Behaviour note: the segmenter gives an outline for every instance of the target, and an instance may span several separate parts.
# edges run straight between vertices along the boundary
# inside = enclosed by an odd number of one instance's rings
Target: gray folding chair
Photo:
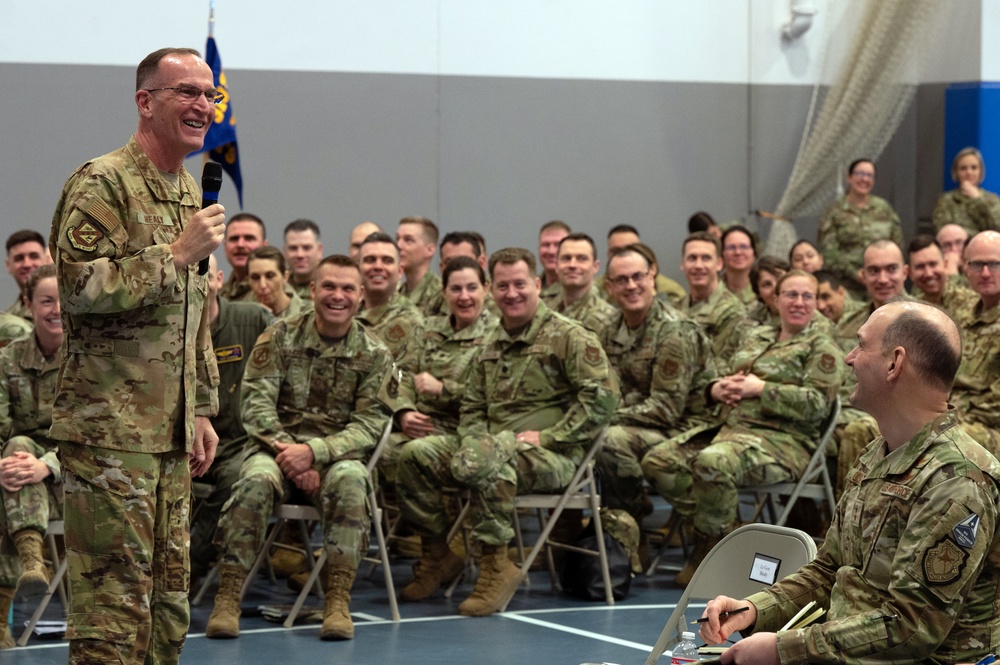
[[[809,535],[799,530],[781,526],[753,523],[744,526],[726,535],[708,554],[696,571],[666,623],[654,647],[645,661],[645,665],[653,665],[666,649],[677,643],[681,632],[690,628],[683,625],[686,607],[693,600],[707,601],[719,595],[742,598],[755,593],[794,572],[814,558],[817,551],[815,543]]]
[[[549,568],[553,589],[558,589],[559,585],[551,554],[551,546],[598,557],[600,561],[607,604],[614,605],[613,591],[600,514],[600,496],[595,478],[593,459],[603,444],[606,432],[606,427],[594,441],[579,465],[571,482],[562,493],[518,495],[515,500],[514,526],[521,567],[522,583],[526,580],[532,564],[544,546],[549,562]],[[550,533],[565,508],[589,510],[594,524],[598,550],[590,550],[567,543],[560,543],[550,540]],[[517,511],[520,507],[538,510],[541,529],[540,535],[526,557]],[[544,511],[552,511],[546,519]]]
[[[394,586],[382,518],[382,511],[377,498],[377,463],[389,441],[392,428],[392,419],[390,418],[376,447],[367,464],[367,468],[372,489],[368,496],[372,527],[375,533],[378,551],[377,556],[365,556],[364,560],[382,566],[386,589],[393,622],[401,621]],[[288,629],[292,626],[311,590],[317,586],[318,577],[327,558],[325,547],[322,551],[283,625]],[[317,520],[319,516],[316,510]]]
[[[41,596],[35,610],[17,641],[17,646],[26,646],[33,631],[49,604],[54,594],[58,592],[62,604],[64,616],[68,611],[67,598],[64,581],[68,563],[68,557],[59,557],[57,546],[56,537],[64,535],[64,523],[61,519],[48,522],[45,538],[49,547],[54,573],[45,593]],[[2,621],[6,621],[6,617],[3,617]]]
[[[836,503],[833,485],[829,471],[826,449],[834,434],[841,408],[840,399],[838,395],[833,402],[830,412],[824,422],[821,437],[805,470],[797,481],[739,488],[740,492],[754,494],[757,498],[754,520],[760,517],[765,507],[775,524],[781,526],[785,524],[797,499],[801,497],[827,502],[830,517],[835,513]],[[775,503],[783,503],[783,509],[776,518]]]

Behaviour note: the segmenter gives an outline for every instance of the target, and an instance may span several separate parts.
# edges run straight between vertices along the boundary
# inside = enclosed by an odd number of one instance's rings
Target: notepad
[[[793,616],[780,630],[782,631],[803,628],[813,623],[826,613],[824,608],[820,608],[812,609],[816,606],[816,601],[810,601]]]

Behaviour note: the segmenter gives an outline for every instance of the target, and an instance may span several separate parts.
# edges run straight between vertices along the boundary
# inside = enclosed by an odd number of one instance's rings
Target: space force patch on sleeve
[[[957,545],[949,538],[945,537],[925,552],[923,559],[923,573],[928,584],[939,586],[951,584],[960,578],[964,566],[968,557],[968,552]]]
[[[952,536],[957,544],[963,548],[970,549],[974,546],[976,541],[980,520],[979,516],[973,513],[958,523],[952,530]]]

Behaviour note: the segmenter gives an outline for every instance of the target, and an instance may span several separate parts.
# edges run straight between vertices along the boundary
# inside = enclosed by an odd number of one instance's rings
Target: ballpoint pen
[[[729,616],[747,611],[750,609],[749,606],[746,606],[730,611],[721,612],[719,615],[720,618],[724,618]],[[708,617],[704,617],[691,622],[693,626],[693,624],[703,623],[708,621]]]

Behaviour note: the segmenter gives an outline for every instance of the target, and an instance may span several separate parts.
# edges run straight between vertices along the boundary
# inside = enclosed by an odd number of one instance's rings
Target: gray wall
[[[366,218],[393,229],[400,216],[422,213],[438,222],[443,231],[474,227],[484,233],[491,249],[514,244],[535,249],[538,225],[557,217],[603,241],[609,225],[633,223],[659,254],[663,271],[676,277],[679,246],[689,214],[703,208],[722,221],[740,217],[757,208],[772,210],[781,194],[798,146],[812,88],[800,86],[454,77],[237,70],[230,72],[245,185],[245,207],[265,218],[275,245],[285,223],[296,217],[312,217],[322,226],[326,252],[345,251],[349,228]],[[134,129],[133,68],[0,63],[0,154],[0,237],[25,226],[48,234],[52,211],[67,175],[86,159],[120,147]],[[941,177],[944,85],[922,87],[916,103],[880,162],[876,192],[894,202],[910,232],[917,217],[929,216]],[[228,179],[219,198],[232,214],[239,207]],[[14,299],[15,289],[11,278],[0,279],[0,304]],[[800,235],[814,237],[816,220],[799,220]],[[189,160],[189,169],[200,175],[200,161]]]

